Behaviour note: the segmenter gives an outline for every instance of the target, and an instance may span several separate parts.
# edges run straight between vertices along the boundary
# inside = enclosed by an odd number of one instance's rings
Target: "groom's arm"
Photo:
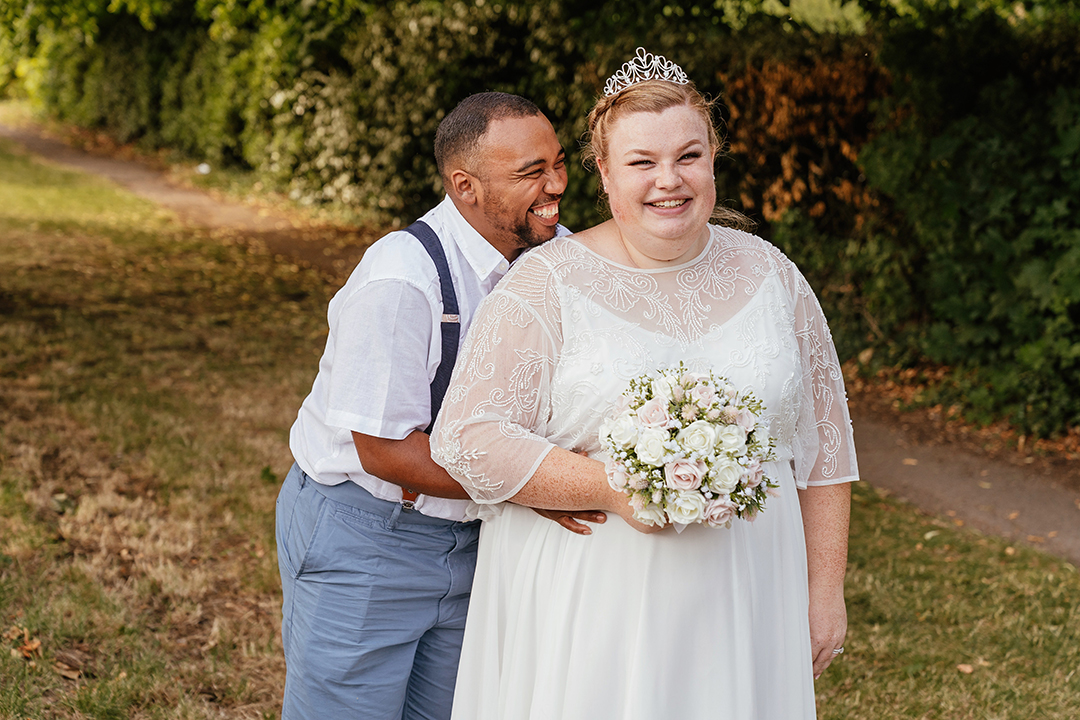
[[[419,430],[415,430],[403,439],[395,440],[352,432],[353,442],[364,469],[374,476],[418,493],[438,497],[454,499],[469,499],[467,493],[446,471],[430,458],[429,435]],[[594,511],[582,511],[570,512],[554,510],[536,510],[539,514],[578,534],[589,535],[592,529],[578,521],[601,523],[606,519],[603,513]]]
[[[354,445],[363,467],[368,473],[386,481],[421,494],[450,499],[469,499],[468,494],[446,471],[431,459],[428,435],[420,430],[415,430],[403,439],[395,440],[352,432]]]

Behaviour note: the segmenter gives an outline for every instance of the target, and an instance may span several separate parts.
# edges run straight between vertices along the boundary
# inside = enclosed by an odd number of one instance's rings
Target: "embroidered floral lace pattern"
[[[432,441],[433,457],[463,484],[477,503],[492,503],[514,497],[553,446],[592,453],[598,450],[597,429],[633,376],[682,361],[692,369],[710,369],[764,399],[779,460],[793,460],[798,487],[856,480],[857,467],[840,366],[819,304],[802,275],[779,250],[754,235],[713,226],[711,242],[698,258],[680,267],[650,271],[621,267],[595,254],[572,236],[553,240],[522,258],[481,307],[462,351]]]

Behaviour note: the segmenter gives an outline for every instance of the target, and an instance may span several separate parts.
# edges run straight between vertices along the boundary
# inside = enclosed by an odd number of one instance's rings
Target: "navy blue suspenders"
[[[446,258],[441,244],[436,234],[426,223],[418,220],[404,230],[419,240],[435,264],[440,279],[443,307],[441,330],[441,361],[430,387],[431,401],[431,420],[425,431],[430,434],[447,390],[457,357],[460,334],[460,317],[456,294]]]

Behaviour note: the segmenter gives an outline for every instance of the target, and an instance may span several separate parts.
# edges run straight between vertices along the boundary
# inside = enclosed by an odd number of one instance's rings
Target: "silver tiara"
[[[638,47],[634,58],[630,61],[623,64],[622,68],[610,77],[607,81],[604,88],[604,96],[611,96],[635,84],[650,80],[662,80],[682,85],[690,83],[685,73],[678,65],[662,56],[646,52],[643,47]]]

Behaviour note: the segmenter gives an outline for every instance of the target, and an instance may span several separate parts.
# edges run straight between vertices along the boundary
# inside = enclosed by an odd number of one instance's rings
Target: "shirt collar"
[[[458,247],[475,274],[481,279],[485,280],[493,273],[497,272],[500,277],[508,270],[510,264],[502,254],[493,246],[474,228],[464,218],[447,194],[441,204],[445,212],[445,223],[456,239]]]

